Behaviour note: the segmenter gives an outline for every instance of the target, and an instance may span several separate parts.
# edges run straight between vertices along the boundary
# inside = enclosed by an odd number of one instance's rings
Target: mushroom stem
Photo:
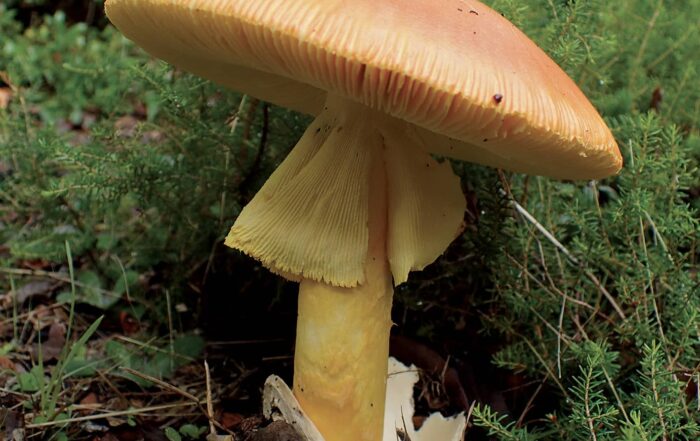
[[[382,439],[393,290],[392,279],[386,251],[387,205],[386,171],[382,155],[374,155],[370,181],[371,195],[369,203],[369,244],[365,268],[366,282],[354,288],[342,288],[304,278],[300,286],[295,361],[294,392],[301,405],[327,441],[376,441]]]
[[[447,162],[439,163],[428,154],[420,139],[409,126],[380,112],[338,96],[329,95],[322,111],[312,123],[290,154],[241,213],[226,240],[226,244],[254,256],[275,272],[301,282],[300,290],[295,367],[294,392],[303,408],[328,441],[376,441],[382,438],[391,305],[394,285],[405,282],[410,270],[420,270],[440,255],[460,230],[465,204],[458,179]]]

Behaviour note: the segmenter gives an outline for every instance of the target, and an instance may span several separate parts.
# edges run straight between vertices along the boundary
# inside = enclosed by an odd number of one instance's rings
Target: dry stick
[[[227,190],[229,186],[228,177],[229,179],[230,155],[230,147],[224,144],[224,174],[220,199],[219,204],[219,228],[223,228],[225,220],[225,213]],[[230,129],[229,133],[231,138],[235,135],[240,121],[240,117],[246,105],[248,96],[244,94],[240,101],[236,112],[229,124]],[[206,260],[206,265],[202,279],[202,285],[206,284],[214,259],[216,249],[220,241],[215,241],[212,245],[208,258]],[[239,152],[237,164],[238,168],[242,168],[241,162],[245,161],[247,154],[245,143],[244,141]],[[197,264],[195,268],[200,267]]]
[[[283,342],[288,340],[284,338],[274,338],[272,339],[246,340],[224,341],[211,341],[207,342],[207,346],[228,346],[251,345],[256,345],[261,344]]]
[[[56,280],[65,283],[71,283],[71,279],[67,274],[56,272],[52,272],[41,270],[35,270],[11,268],[0,268],[0,273],[3,273],[11,275],[22,276],[41,277]],[[96,290],[103,294],[114,297],[122,297],[111,291],[93,287],[77,281],[72,282],[77,286]]]
[[[18,304],[17,293],[14,279],[10,274],[10,283],[12,306],[12,318],[11,316],[13,331],[13,343],[19,342],[19,329],[18,325],[19,321],[18,314]]]
[[[526,344],[533,354],[539,361],[545,369],[547,373],[542,381],[546,381],[549,377],[558,385],[562,394],[567,400],[570,399],[569,395],[563,385],[560,381],[554,374],[551,367],[545,361],[537,350],[524,335],[521,334],[516,331],[513,331],[514,335],[522,339],[525,344]],[[584,335],[587,340],[588,338],[580,324],[576,323],[583,335]],[[488,317],[482,314],[482,318],[489,320]],[[577,334],[572,338],[576,338]]]
[[[563,324],[566,307],[566,303],[567,297],[565,296],[563,297],[558,322],[558,327],[557,350],[557,363],[558,375],[560,379],[562,374],[561,357],[561,347],[563,332]]]
[[[178,394],[192,401],[193,405],[196,405],[200,410],[209,420],[210,427],[214,426],[232,435],[234,434],[227,429],[213,418],[213,412],[209,413],[209,407],[211,403],[210,396],[210,391],[207,392],[207,401],[201,401],[194,395],[162,380],[126,367],[121,367],[122,370],[132,375],[153,383],[162,388]],[[207,408],[202,407],[204,403]]]
[[[251,98],[245,118],[244,131],[243,129],[241,144],[243,148],[240,151],[238,162],[239,169],[244,168],[243,164],[247,163],[248,159],[248,147],[250,143],[255,117],[254,117],[260,104],[260,100],[255,98]]]
[[[592,281],[613,307],[618,315],[625,321],[627,317],[614,298],[602,284],[598,278],[589,270],[583,267],[582,262],[577,258],[560,242],[536,219],[510,195],[503,190],[500,191],[508,197],[511,204],[521,216],[534,225],[537,230],[541,233],[574,264],[580,267],[586,276]]]
[[[547,375],[538,383],[540,383],[526,405],[516,423],[516,427],[521,427],[527,414],[532,408],[533,403],[535,399],[542,389],[545,384],[547,380]]]
[[[224,148],[224,162],[225,168],[224,179],[222,185],[222,190],[220,202],[220,215],[219,219],[220,227],[224,225],[224,211],[226,200],[227,189],[229,185],[228,182],[229,173],[228,173],[230,161],[230,148]],[[233,118],[230,123],[230,136],[233,137],[237,130],[241,115],[247,102],[247,95],[243,95],[240,102],[234,117]],[[241,150],[240,148],[239,156],[241,161],[245,161],[247,154],[245,143],[243,143]],[[239,168],[243,168],[239,162]]]
[[[11,390],[4,387],[0,387],[0,393],[12,395],[22,398],[24,400],[29,400],[31,397],[31,395]]]
[[[520,214],[527,220],[531,222],[554,246],[568,257],[571,262],[580,267],[584,273],[599,289],[611,303],[614,308],[621,318],[626,319],[625,315],[612,296],[592,272],[584,268],[581,262],[562,244],[533,216],[520,204],[516,201],[511,191],[507,180],[502,170],[498,169],[499,177],[504,189],[500,190],[501,194],[507,196],[509,200],[516,210]],[[551,285],[556,288],[553,283],[550,278]]]
[[[671,355],[663,327],[659,310],[656,299],[657,294],[654,288],[654,278],[649,267],[649,258],[647,245],[645,237],[643,217],[639,216],[640,235],[640,239],[645,257],[645,265],[651,296],[651,300],[663,347],[669,364],[668,371],[673,375],[673,366],[674,360]],[[671,263],[674,264],[673,258],[670,254],[666,245],[650,215],[645,211],[643,211],[646,216],[647,220],[652,226],[655,240],[658,240]],[[658,409],[658,414],[663,431],[663,440],[666,441],[668,432],[661,409]],[[653,391],[656,399],[658,398],[654,380],[652,380]],[[687,415],[687,406],[684,406]]]
[[[697,409],[700,413],[700,373],[699,373],[697,374],[696,375],[697,378],[696,383],[696,389],[697,405]]]
[[[260,138],[258,150],[255,158],[238,186],[239,193],[245,198],[249,188],[248,188],[257,174],[267,147],[269,132],[269,104],[265,103],[264,102],[262,110],[262,121],[263,125]]]
[[[134,307],[132,298],[130,293],[129,282],[124,264],[121,260],[117,255],[111,255],[111,257],[118,265],[122,274],[124,284],[126,300],[132,312],[133,317],[136,318],[139,328],[142,328],[141,319],[140,321],[139,315],[136,311]]]
[[[110,379],[108,379],[106,375],[99,368],[96,371],[97,374],[107,386],[108,388],[114,392],[115,396],[119,398],[124,404],[129,403],[128,399]]]
[[[122,411],[117,411],[107,412],[99,414],[73,418],[29,424],[25,425],[27,429],[35,429],[60,425],[94,420],[108,418],[112,418],[124,416],[136,415],[153,412],[180,407],[188,407],[201,405],[201,403],[182,402],[146,407],[138,409],[130,409]]]
[[[559,386],[560,390],[566,399],[569,400],[570,398],[568,393],[566,389],[556,376],[552,370],[550,365],[546,362],[540,353],[530,341],[522,335],[518,333],[515,334],[524,339],[523,340],[533,354],[538,360],[546,370],[549,377]]]
[[[604,227],[604,223],[602,211],[599,199],[599,197],[594,197],[594,199],[598,221],[601,227],[601,231],[608,249],[612,256],[614,248],[611,242],[607,231]],[[594,196],[599,194],[599,189],[596,181],[592,181],[591,184]]]
[[[58,195],[57,198],[61,205],[65,207],[67,211],[73,220],[78,230],[82,232],[87,232],[88,230],[83,221],[80,214],[66,197],[62,195]],[[85,251],[85,254],[97,273],[104,278],[108,279],[109,277],[102,267],[99,259],[92,248],[88,247]]]
[[[536,379],[532,380],[523,382],[511,387],[503,389],[499,389],[501,394],[505,394],[521,390],[542,382],[542,379]],[[547,375],[544,379],[548,379]]]
[[[188,356],[175,352],[171,352],[167,350],[151,345],[150,342],[157,340],[155,337],[150,339],[148,342],[144,342],[121,335],[115,335],[114,339],[123,341],[127,343],[135,345],[152,351],[161,353],[184,360],[190,362],[196,361],[196,359],[192,357]]]
[[[93,25],[93,22],[95,18],[97,10],[97,2],[90,2],[88,8],[87,15],[86,13],[85,23],[90,26]]]
[[[673,363],[665,334],[660,314],[656,300],[656,291],[654,288],[654,278],[651,270],[649,267],[649,255],[645,235],[643,219],[639,216],[640,240],[645,257],[645,261],[644,265],[649,285],[649,289],[651,294],[651,299],[655,317],[659,330],[659,332],[668,362]],[[669,253],[665,243],[661,237],[660,242],[668,257],[672,264],[674,263],[672,258]],[[648,213],[645,212],[648,220],[654,229],[655,237],[660,237],[657,232],[656,227]],[[668,369],[672,369],[671,365]]]
[[[291,359],[293,358],[293,355],[279,355],[277,356],[273,356],[263,357],[262,356],[261,361],[266,362],[270,362],[281,361]]]
[[[168,289],[165,289],[166,298],[167,314],[168,321],[169,339],[169,349],[170,353],[169,359],[171,372],[175,370],[174,359],[175,359],[174,338],[171,299],[170,294]]]
[[[655,240],[659,240],[658,241],[665,253],[667,257],[671,264],[675,265],[675,262],[670,252],[666,243],[652,218],[646,210],[642,210],[647,220],[653,229],[654,235]]]
[[[558,378],[561,378],[561,343],[564,339],[568,345],[569,341],[574,339],[563,333],[563,314],[567,301],[590,309],[594,313],[591,315],[600,315],[607,321],[612,321],[598,309],[591,306],[586,303],[571,297],[558,289],[553,284],[551,288],[558,294],[553,292],[538,279],[533,276],[525,267],[512,256],[506,253],[506,255],[523,273],[534,281],[540,287],[546,292],[555,297],[558,295],[562,297],[562,306],[559,317],[558,328],[549,323],[535,308],[529,307],[532,313],[546,325],[548,329],[552,330],[558,337],[557,354],[557,366],[559,375]]]
[[[208,416],[209,421],[210,435],[217,436],[216,428],[213,422],[214,421],[214,415],[212,395],[211,384],[211,378],[209,366],[207,361],[205,359],[204,364],[205,369],[206,389],[206,400],[207,406],[206,408]]]
[[[557,337],[557,369],[558,377],[562,378],[561,359],[561,346],[563,330],[563,322],[566,305],[566,294],[562,292],[563,296],[558,322],[558,327],[556,331]],[[547,265],[544,250],[541,241],[537,240],[538,249],[545,277],[549,282],[553,289],[558,290],[552,278],[549,273]],[[559,263],[562,279],[564,279],[564,269],[558,252],[555,249],[557,260]]]
[[[527,268],[511,255],[506,252],[506,257],[512,262],[530,279],[546,292],[555,297],[558,295],[570,302],[599,314],[603,315],[604,318],[609,319],[594,307],[585,302],[569,296],[565,293],[555,287],[551,287],[557,292],[554,292],[530,272],[529,272]]]
[[[647,23],[647,28],[638,49],[635,59],[635,66],[641,66],[650,36],[656,24],[658,18],[663,9],[663,0],[659,0],[657,4],[651,17]]]
[[[473,399],[472,403],[469,408],[466,417],[466,429],[464,430],[468,430],[469,424],[469,422],[473,414],[473,411],[478,401],[474,400]]]
[[[200,400],[196,396],[173,385],[157,378],[151,376],[127,367],[122,367],[121,370],[147,381],[151,382],[162,388],[170,391],[180,395],[198,404]]]
[[[546,327],[556,335],[558,336],[558,341],[560,344],[562,340],[566,340],[567,346],[572,339],[563,333],[561,327],[559,329],[545,319],[540,312],[537,311],[537,309],[529,305],[528,308],[537,318],[543,322]],[[559,350],[558,352],[558,367],[560,359],[559,356],[560,355]],[[558,350],[560,349],[562,345],[558,345]],[[563,302],[567,301],[564,298]],[[561,378],[561,375],[558,376]]]

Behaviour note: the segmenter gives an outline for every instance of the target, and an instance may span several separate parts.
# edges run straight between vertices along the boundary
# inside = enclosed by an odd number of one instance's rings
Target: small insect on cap
[[[573,81],[539,48],[503,16],[475,0],[352,0],[107,0],[106,9],[110,20],[128,37],[156,56],[177,66],[231,88],[283,106],[311,114],[319,113],[328,92],[348,98],[409,122],[434,153],[511,170],[568,179],[601,178],[618,172],[622,165],[620,152],[607,125]]]

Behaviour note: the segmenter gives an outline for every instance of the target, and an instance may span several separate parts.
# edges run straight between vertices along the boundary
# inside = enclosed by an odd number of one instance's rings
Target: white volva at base
[[[413,385],[419,381],[418,370],[413,366],[406,366],[390,356],[387,386],[383,441],[395,441],[399,439],[407,439],[413,441],[463,441],[467,422],[466,417],[463,413],[447,418],[438,413],[432,414],[423,424],[420,430],[416,430],[413,426],[414,405],[413,400]],[[304,413],[289,387],[278,377],[273,375],[268,378],[265,384],[263,402],[263,410],[265,417],[275,420],[282,420],[293,426],[306,441],[326,441]]]

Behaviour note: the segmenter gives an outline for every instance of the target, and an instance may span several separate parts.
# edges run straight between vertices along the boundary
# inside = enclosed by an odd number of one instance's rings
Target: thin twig
[[[563,332],[563,321],[565,313],[567,296],[563,296],[559,317],[558,324],[557,352],[557,365],[558,375],[560,379],[562,374],[561,357],[561,347]]]
[[[204,361],[206,384],[206,408],[209,420],[210,435],[215,436],[217,435],[216,429],[214,423],[214,415],[211,382],[211,378],[209,366],[207,360]]]
[[[148,343],[144,342],[122,335],[115,335],[114,339],[120,340],[152,351],[161,353],[184,360],[191,362],[196,361],[196,359],[192,357],[182,354],[175,352],[171,352],[167,350],[154,346]],[[156,339],[154,338],[149,341],[153,341]]]
[[[0,268],[0,273],[18,276],[24,276],[48,278],[69,284],[71,283],[71,279],[67,274],[59,272],[51,272],[42,270],[10,268]],[[121,296],[112,291],[106,290],[76,281],[72,281],[75,285],[84,288],[89,288],[97,291],[104,295],[121,298]]]
[[[263,119],[263,125],[257,153],[255,158],[249,169],[239,186],[239,192],[245,196],[249,186],[257,175],[259,171],[260,164],[262,163],[262,159],[266,151],[269,132],[269,105],[265,102],[262,107]]]
[[[213,414],[213,406],[211,401],[210,390],[207,393],[207,398],[205,401],[201,401],[194,395],[162,380],[129,368],[123,367],[122,369],[130,374],[153,383],[158,386],[165,389],[178,394],[192,401],[199,409],[209,420],[210,427],[217,427],[226,432],[234,434],[214,419]]]
[[[504,195],[508,197],[511,204],[521,216],[534,225],[537,230],[542,234],[574,264],[580,267],[586,276],[591,280],[610,303],[621,319],[626,320],[625,314],[614,298],[595,275],[583,266],[581,261],[577,258],[560,242],[533,216],[512,197],[512,195],[508,195],[504,190],[501,190]]]
[[[169,360],[171,372],[175,370],[175,366],[174,361],[175,360],[174,335],[173,325],[172,312],[171,297],[168,289],[165,289],[166,301],[167,313],[169,336],[169,349],[170,353]]]
[[[178,394],[196,403],[200,403],[200,399],[190,393],[179,388],[164,381],[159,379],[127,367],[123,367],[120,369],[126,372],[137,377],[150,382],[162,388]]]
[[[533,403],[535,399],[542,389],[545,384],[547,380],[547,375],[539,383],[539,384],[535,391],[530,398],[527,403],[516,423],[516,427],[522,427],[523,422],[527,414],[532,408]]]
[[[174,408],[196,406],[202,403],[181,402],[147,407],[136,409],[130,409],[122,411],[115,411],[94,415],[65,419],[29,424],[25,425],[27,429],[36,429],[61,425],[107,418],[114,418],[122,416],[128,416],[154,412]]]
[[[546,292],[553,296],[559,295],[560,297],[565,298],[570,302],[590,310],[595,313],[599,313],[596,308],[583,301],[571,297],[557,289],[556,293],[551,291],[550,288],[545,285],[536,277],[522,264],[514,257],[509,254],[505,255],[530,279]]]

